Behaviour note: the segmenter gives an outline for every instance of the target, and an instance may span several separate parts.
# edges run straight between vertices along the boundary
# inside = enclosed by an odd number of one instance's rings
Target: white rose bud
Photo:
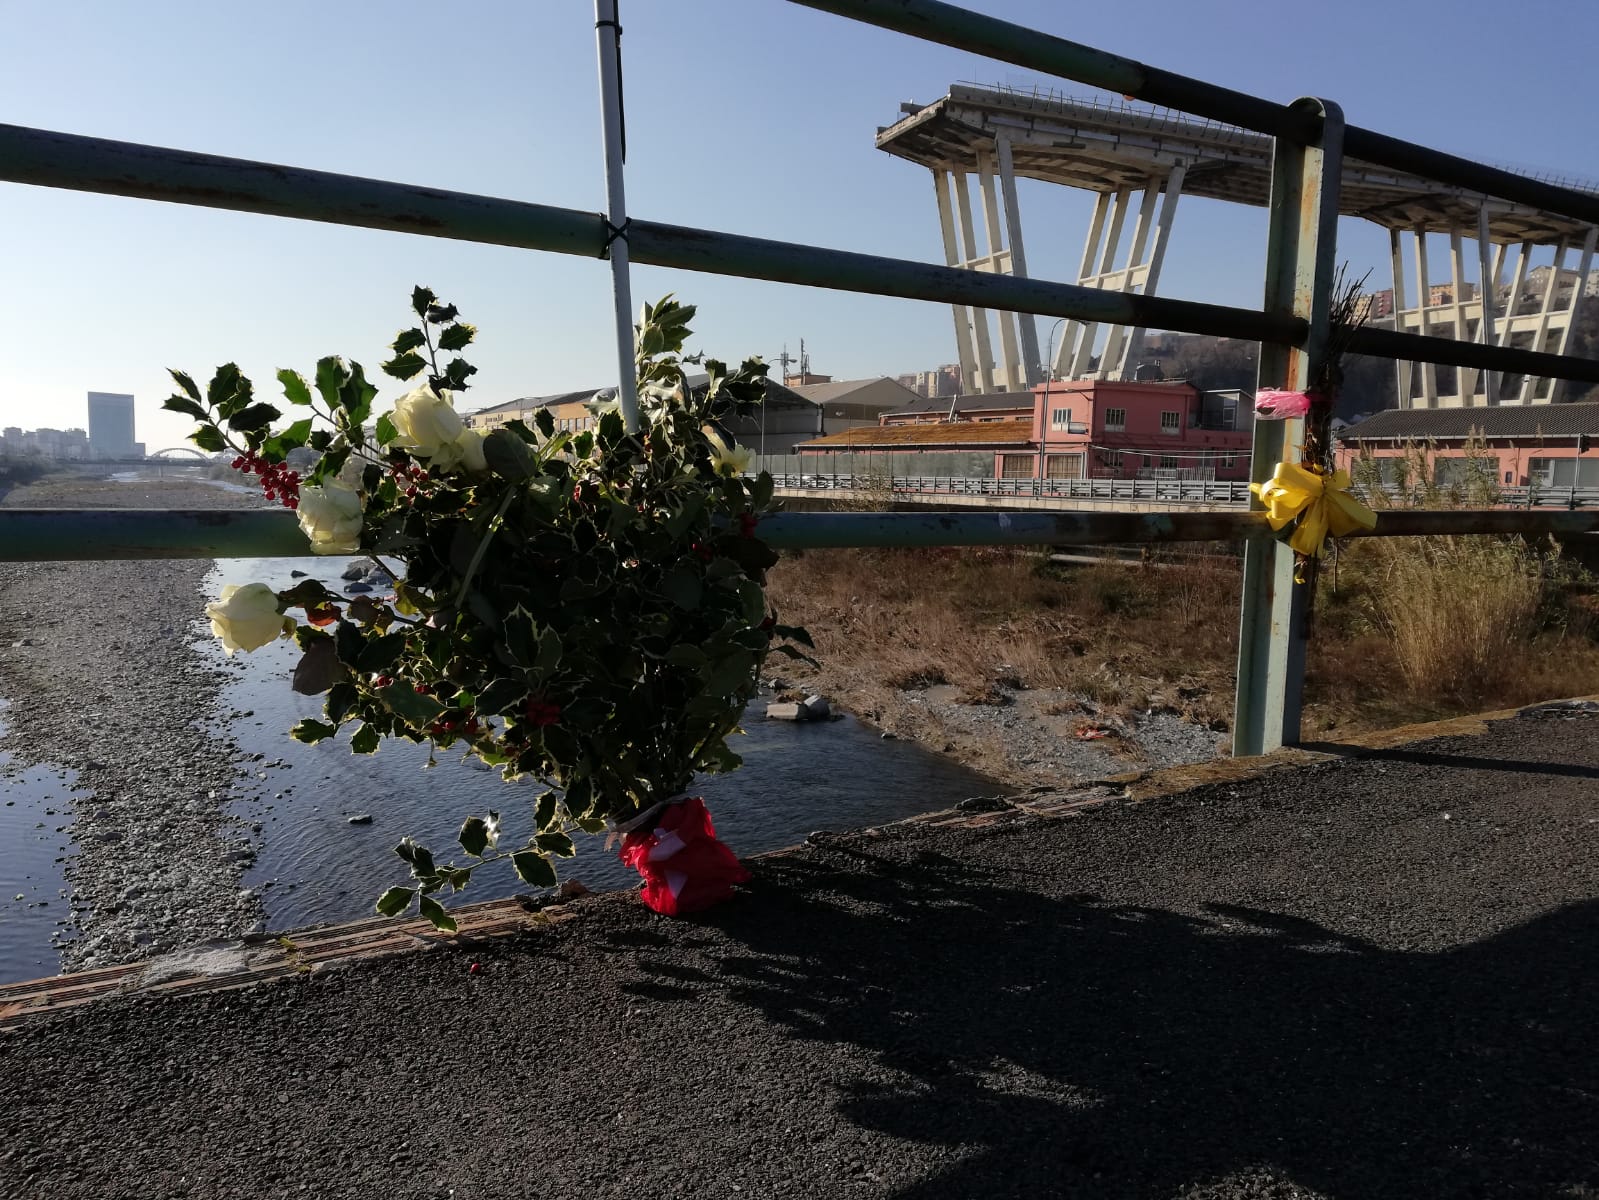
[[[227,585],[223,589],[219,600],[206,606],[213,634],[220,638],[229,657],[239,650],[250,652],[293,630],[294,622],[279,611],[277,595],[264,582],[244,585]]]
[[[300,490],[297,512],[300,526],[310,540],[313,551],[318,554],[352,554],[359,551],[364,514],[361,498],[356,491],[332,481],[321,486],[303,486]]]
[[[393,444],[423,457],[434,458],[444,448],[455,442],[464,429],[463,422],[448,400],[424,385],[397,400],[390,418],[398,434]]]

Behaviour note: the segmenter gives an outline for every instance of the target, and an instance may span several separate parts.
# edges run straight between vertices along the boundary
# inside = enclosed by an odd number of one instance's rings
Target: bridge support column
[[[1099,194],[1077,280],[1078,285],[1141,295],[1155,292],[1186,170],[1183,163],[1177,163],[1163,176],[1151,176],[1141,192],[1132,240],[1125,261],[1117,267],[1121,233],[1133,203],[1133,190]],[[1123,379],[1142,348],[1144,329],[1110,328],[1096,368],[1093,360],[1100,333],[1099,323],[1071,321],[1066,323],[1052,370],[1061,378]]]

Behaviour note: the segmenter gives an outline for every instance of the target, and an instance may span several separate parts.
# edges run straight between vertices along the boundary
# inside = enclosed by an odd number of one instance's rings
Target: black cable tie
[[[605,227],[606,237],[599,257],[603,259],[609,257],[610,248],[613,242],[619,239],[625,242],[628,240],[628,229],[631,223],[631,217],[625,218],[621,226],[614,226],[607,217],[602,218]]]

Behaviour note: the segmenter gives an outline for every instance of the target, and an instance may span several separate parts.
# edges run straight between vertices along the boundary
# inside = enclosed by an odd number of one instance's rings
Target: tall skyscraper
[[[135,440],[134,411],[134,396],[127,394],[88,392],[88,438],[91,455],[99,459],[132,457],[143,453]]]

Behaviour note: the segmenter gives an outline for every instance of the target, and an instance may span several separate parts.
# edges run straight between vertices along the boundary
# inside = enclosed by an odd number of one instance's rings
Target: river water
[[[532,782],[505,783],[498,773],[445,754],[429,769],[427,747],[389,741],[370,757],[352,755],[344,738],[307,747],[286,735],[301,717],[320,715],[320,698],[296,695],[286,681],[299,652],[291,642],[281,641],[251,655],[236,656],[222,699],[226,726],[245,753],[262,757],[251,765],[259,795],[237,803],[234,813],[249,826],[260,825],[258,856],[244,882],[261,890],[270,929],[363,918],[383,887],[407,882],[407,870],[392,848],[407,833],[431,848],[439,861],[463,858],[454,838],[465,815],[501,812],[503,845],[519,844],[529,831],[532,801],[542,789]],[[743,856],[796,844],[814,830],[863,827],[938,809],[1003,786],[908,742],[885,739],[852,718],[805,724],[765,720],[763,702],[756,702],[745,720],[746,735],[732,740],[745,765],[729,775],[706,777],[693,789],[705,797],[721,838]],[[336,587],[347,559],[220,560],[210,582],[215,592],[228,583],[265,582],[277,589],[291,585],[297,569]],[[604,836],[580,837],[577,856],[557,863],[560,874],[598,891],[631,886],[639,878],[604,848]],[[485,870],[459,900],[484,900],[528,890],[506,866]],[[215,644],[204,644],[197,652],[216,655]],[[351,824],[350,818],[365,815],[371,823]]]
[[[288,640],[229,660],[209,636],[187,649],[228,671],[217,712],[204,715],[211,728],[229,733],[248,757],[248,777],[229,808],[225,839],[255,850],[243,884],[260,892],[269,931],[364,918],[382,889],[407,882],[406,869],[392,849],[407,833],[431,848],[440,862],[461,857],[455,837],[464,816],[495,810],[503,815],[502,845],[519,844],[528,832],[537,784],[503,782],[497,773],[444,754],[428,769],[426,747],[386,741],[374,757],[352,755],[345,738],[311,747],[294,741],[287,732],[301,717],[320,715],[320,698],[297,695],[287,685],[298,651]],[[852,718],[803,724],[765,720],[759,701],[745,719],[746,736],[731,739],[746,765],[730,775],[704,778],[694,790],[705,797],[721,838],[743,857],[794,844],[816,830],[870,826],[949,806],[971,795],[995,793],[1002,785],[905,741],[887,740]],[[0,981],[34,978],[60,970],[55,945],[72,934],[65,868],[72,855],[72,773],[49,765],[23,766],[0,754]],[[206,585],[213,598],[225,584],[260,580],[278,588],[290,586],[297,569],[338,588],[347,559],[219,560]],[[579,836],[577,857],[556,863],[561,876],[601,891],[638,883],[599,836]],[[492,899],[527,890],[506,866],[485,869],[469,890],[445,903]]]

